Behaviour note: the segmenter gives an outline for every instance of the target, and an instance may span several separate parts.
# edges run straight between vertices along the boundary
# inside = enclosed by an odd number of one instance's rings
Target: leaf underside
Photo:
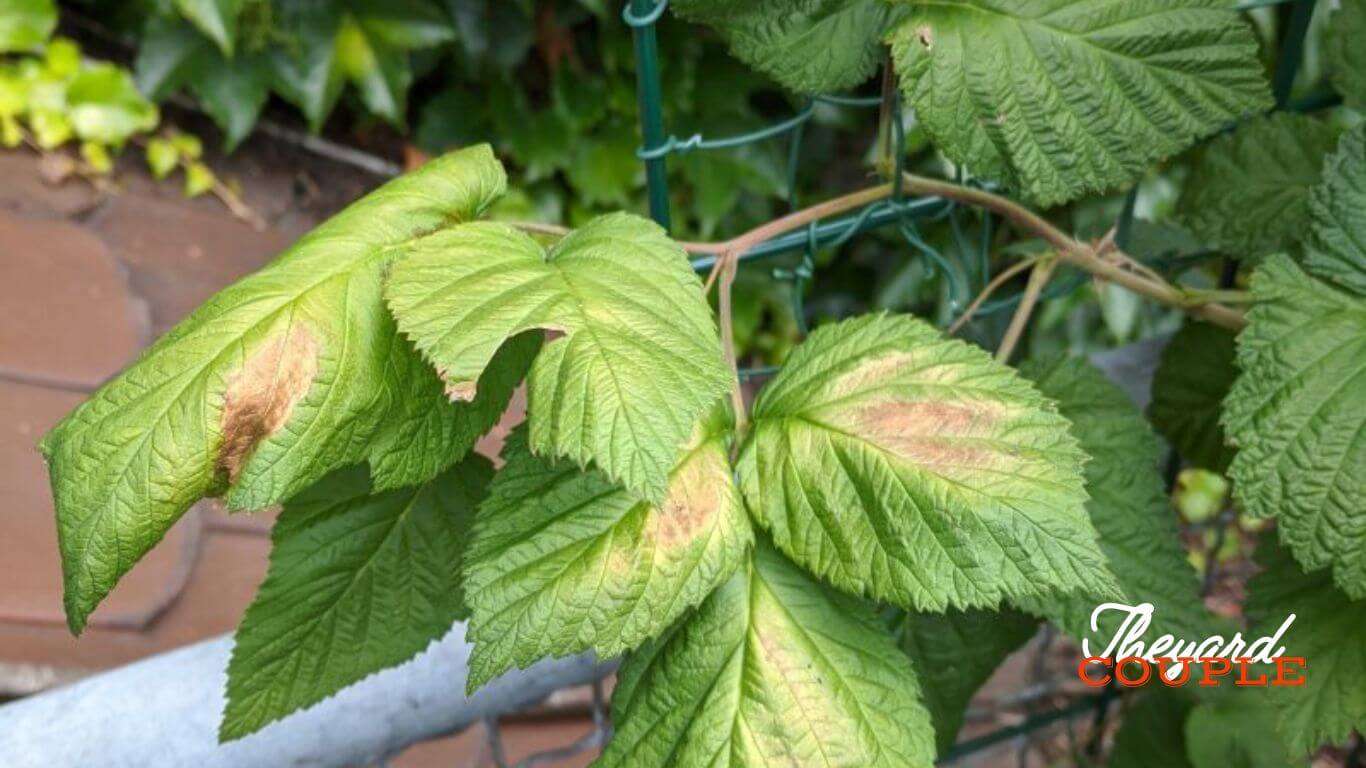
[[[1136,0],[1100,3],[1078,0],[898,0],[911,8],[910,17],[891,34],[893,54],[903,91],[938,148],[973,173],[1018,187],[1034,203],[1050,206],[1134,181],[1157,160],[1176,154],[1241,117],[1269,108],[1271,101],[1253,32],[1225,0]]]
[[[1068,432],[1067,423],[1034,387],[978,348],[947,339],[929,324],[906,316],[871,315],[819,328],[791,354],[783,370],[762,392],[753,409],[753,432],[739,456],[740,485],[752,514],[787,555],[837,587],[916,610],[995,606],[1003,600],[1057,591],[1106,592],[1114,587],[1085,510],[1081,452]]]
[[[223,494],[232,509],[259,509],[283,501],[338,468],[368,462],[377,491],[423,482],[458,460],[498,418],[535,350],[534,338],[507,345],[483,378],[483,395],[472,403],[452,404],[445,398],[440,381],[400,333],[381,302],[382,271],[405,242],[453,222],[473,218],[505,188],[504,172],[486,145],[448,155],[375,191],[311,232],[264,269],[223,290],[143,353],[137,363],[103,387],[44,438],[41,447],[49,463],[63,564],[68,622],[76,633],[102,598],[192,504],[205,496]]]
[[[875,768],[929,768],[934,758],[933,735],[913,668],[868,606],[819,584],[766,544],[759,544],[752,558],[695,612],[669,632],[630,656],[621,668],[612,704],[616,734],[594,766],[601,768],[726,768],[821,765]]]
[[[1239,449],[1230,467],[1236,498],[1247,511],[1261,517],[1276,516],[1280,538],[1307,570],[1331,567],[1337,584],[1352,598],[1366,597],[1366,475],[1360,469],[1366,465],[1366,299],[1342,292],[1308,275],[1285,256],[1272,256],[1253,275],[1251,290],[1257,302],[1248,313],[1249,325],[1238,338],[1239,375],[1225,403],[1224,427]]]
[[[659,506],[642,501],[595,471],[582,472],[570,462],[537,457],[528,452],[525,430],[516,431],[503,451],[506,462],[478,516],[467,561],[467,586],[472,615],[467,636],[474,643],[467,686],[472,691],[513,666],[524,668],[542,658],[594,650],[601,659],[616,656],[663,632],[685,611],[696,606],[737,568],[754,538],[734,484],[726,452],[727,431],[714,425],[692,441],[672,473],[667,499]]]
[[[410,244],[390,275],[386,296],[400,328],[437,368],[455,398],[473,395],[475,381],[504,340],[538,328],[563,334],[546,344],[533,364],[528,380],[530,447],[534,453],[568,458],[582,467],[591,462],[613,480],[657,503],[664,499],[669,472],[698,421],[730,388],[714,321],[684,252],[653,223],[630,214],[613,214],[593,220],[559,241],[548,252],[527,235],[506,224],[486,222],[456,226]]]
[[[433,480],[415,487],[372,494],[364,466],[335,473],[285,504],[274,531],[270,570],[237,632],[228,669],[227,702],[220,730],[220,740],[239,739],[286,715],[319,702],[371,674],[406,661],[446,633],[465,613],[461,569],[468,529],[494,471],[490,461],[474,453]]]

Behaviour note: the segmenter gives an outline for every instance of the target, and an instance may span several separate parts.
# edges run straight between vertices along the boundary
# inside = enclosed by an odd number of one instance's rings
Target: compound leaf
[[[1158,440],[1130,399],[1097,369],[1081,359],[1058,358],[1052,361],[1030,362],[1023,371],[1046,396],[1056,401],[1060,412],[1071,422],[1074,435],[1090,459],[1085,466],[1088,514],[1099,535],[1100,547],[1130,604],[1153,603],[1156,612],[1148,638],[1170,633],[1177,637],[1205,637],[1214,631],[1212,616],[1203,608],[1199,581],[1180,542],[1180,532],[1159,472],[1161,449]],[[1091,613],[1104,598],[1093,594],[1075,593],[1025,598],[1020,604],[1051,621],[1076,638],[1091,638],[1094,653],[1106,648],[1117,630],[1122,615],[1116,612],[1103,615],[1099,632],[1090,632]]]
[[[1153,424],[1179,454],[1193,465],[1221,473],[1226,470],[1236,451],[1227,444],[1219,419],[1223,401],[1237,375],[1235,335],[1226,329],[1199,321],[1187,320],[1163,350],[1152,384],[1152,401],[1149,407],[1149,415]]]
[[[1313,190],[1310,201],[1313,234],[1303,263],[1308,271],[1359,295],[1366,296],[1366,126],[1359,126],[1343,136],[1336,152],[1328,158],[1322,183]]]
[[[784,368],[760,395],[754,407],[753,431],[739,458],[740,484],[750,511],[787,555],[839,588],[916,610],[996,606],[1001,600],[1058,591],[1105,589],[1114,586],[1084,507],[1083,455],[1055,407],[1025,380],[978,348],[947,339],[931,325],[907,316],[871,315],[819,328],[790,355]]]
[[[1339,8],[1330,18],[1325,46],[1327,62],[1331,81],[1348,106],[1357,110],[1366,109],[1366,47],[1362,46],[1360,41],[1366,38],[1366,3],[1361,0],[1343,0]]]
[[[661,505],[646,503],[595,471],[582,472],[571,463],[531,455],[524,430],[515,431],[503,453],[508,462],[496,479],[489,498],[480,508],[468,558],[468,589],[472,614],[468,637],[474,643],[467,686],[472,691],[513,666],[525,667],[546,656],[562,656],[591,649],[604,659],[616,656],[661,633],[687,610],[695,607],[737,568],[754,538],[733,480],[727,454],[729,426],[711,418],[699,430],[671,474],[668,497]]]
[[[929,768],[935,756],[929,713],[921,703],[915,671],[868,606],[817,583],[766,544],[759,544],[748,561],[695,612],[668,633],[626,659],[612,704],[616,734],[596,764],[597,768],[734,768],[775,765],[834,765],[873,768]]]
[[[1332,123],[1296,113],[1279,112],[1242,123],[1236,130],[1214,140],[1202,150],[1177,206],[1183,223],[1199,238],[1235,257],[1255,259],[1296,248],[1310,226],[1310,190],[1320,182],[1325,158],[1337,143],[1339,131]]]
[[[1249,580],[1246,612],[1252,624],[1251,637],[1274,633],[1292,612],[1297,617],[1282,639],[1288,656],[1304,657],[1307,661],[1304,686],[1271,688],[1272,702],[1279,714],[1279,731],[1293,753],[1302,755],[1314,751],[1321,743],[1344,743],[1353,731],[1366,732],[1366,687],[1361,684],[1361,671],[1366,663],[1366,600],[1353,600],[1336,588],[1327,572],[1303,573],[1290,553],[1268,541],[1258,548],[1256,558],[1265,570]]]
[[[373,673],[398,664],[421,652],[466,614],[461,574],[468,529],[494,471],[490,461],[474,453],[423,485],[372,494],[364,466],[339,471],[287,502],[274,528],[270,568],[258,594],[237,631],[228,671],[227,700],[219,739],[237,740],[294,711],[313,705]]]
[[[925,613],[907,613],[896,622],[894,633],[902,649],[910,657],[923,689],[925,704],[932,716],[938,756],[944,756],[953,745],[961,728],[968,705],[975,693],[992,675],[1004,660],[1029,640],[1037,630],[1038,620],[1024,613],[1009,608],[996,612],[977,609],[964,611],[951,610],[941,614]]]
[[[454,227],[410,244],[407,257],[393,268],[386,295],[400,328],[437,367],[452,396],[466,399],[476,393],[474,383],[497,348],[511,335],[545,328],[564,334],[546,345],[531,368],[528,390],[531,451],[565,457],[585,467],[590,460],[609,477],[657,504],[665,499],[668,474],[699,419],[730,387],[714,322],[683,250],[652,222],[626,213],[599,217],[559,241],[548,252],[529,236],[506,224],[485,222]]]
[[[790,90],[802,93],[819,93],[849,89],[867,80],[877,68],[882,37],[897,12],[883,0],[751,0],[743,3],[730,0],[675,0],[670,6],[683,18],[714,27],[737,58]]]
[[[473,218],[503,190],[506,176],[485,145],[447,155],[363,198],[300,240],[267,267],[220,292],[146,351],[135,365],[103,387],[48,434],[41,445],[50,467],[64,571],[68,622],[75,633],[116,582],[202,496],[224,494],[233,509],[259,509],[285,500],[337,468],[368,461],[378,491],[423,482],[458,460],[498,418],[535,350],[535,338],[507,345],[483,378],[483,395],[474,403],[452,404],[444,398],[441,382],[399,332],[381,302],[382,271],[407,241],[451,222]]]
[[[1331,566],[1338,586],[1354,599],[1366,596],[1366,476],[1360,469],[1366,465],[1366,298],[1346,294],[1306,274],[1285,255],[1269,257],[1253,275],[1251,290],[1257,302],[1248,313],[1249,325],[1238,338],[1238,361],[1241,372],[1225,402],[1224,427],[1239,450],[1230,467],[1236,498],[1248,512],[1261,517],[1277,516],[1280,539],[1309,571]]]
[[[897,0],[911,8],[910,17],[892,33],[893,54],[903,89],[928,133],[947,156],[976,174],[1010,183],[1040,205],[1054,205],[1136,180],[1157,159],[1171,156],[1243,116],[1272,106],[1253,31],[1225,0],[1139,0],[1101,3],[1083,0]]]

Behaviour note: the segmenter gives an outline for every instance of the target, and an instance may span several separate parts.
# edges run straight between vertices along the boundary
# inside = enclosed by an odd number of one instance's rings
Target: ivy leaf
[[[1031,361],[1023,371],[1047,397],[1057,401],[1060,413],[1072,423],[1073,433],[1090,459],[1085,466],[1088,514],[1100,536],[1100,548],[1126,597],[1133,603],[1151,602],[1156,610],[1149,638],[1169,633],[1179,637],[1204,637],[1215,632],[1213,617],[1203,608],[1199,580],[1180,543],[1180,532],[1159,471],[1161,448],[1158,440],[1128,396],[1097,369],[1081,359],[1059,358],[1049,361]],[[1103,615],[1099,633],[1090,632],[1091,613],[1104,596],[1082,593],[1047,595],[1023,599],[1021,605],[1051,621],[1076,638],[1091,638],[1094,649],[1106,648],[1118,629],[1120,614]]]
[[[228,670],[227,703],[218,735],[223,742],[241,738],[288,714],[313,705],[376,672],[408,660],[448,632],[454,622],[466,615],[461,574],[467,535],[477,504],[484,498],[493,469],[489,460],[473,453],[432,480],[417,486],[372,494],[365,466],[339,471],[287,502],[274,528],[270,568],[258,594],[237,631]]]
[[[548,252],[527,235],[507,224],[487,222],[454,227],[406,246],[407,257],[393,268],[385,295],[401,329],[436,366],[453,398],[468,398],[476,392],[475,380],[504,339],[532,329],[549,329],[564,335],[547,344],[533,365],[528,382],[530,448],[537,454],[566,457],[583,467],[591,460],[612,480],[658,504],[665,500],[668,475],[700,417],[728,391],[729,381],[713,319],[685,254],[656,224],[631,214],[615,214],[595,219],[559,241]]]
[[[849,89],[867,80],[877,68],[882,36],[898,12],[880,0],[752,0],[743,3],[732,0],[675,0],[670,5],[682,18],[715,27],[734,56],[790,90],[802,93],[820,93]]]
[[[56,28],[57,20],[57,8],[54,0],[0,0],[0,53],[31,51],[40,49]]]
[[[1203,149],[1177,205],[1182,221],[1198,237],[1235,257],[1253,259],[1296,248],[1310,226],[1310,191],[1320,180],[1325,157],[1336,146],[1339,130],[1330,123],[1300,114],[1278,112],[1243,123],[1233,132],[1215,139]]]
[[[524,668],[546,656],[563,656],[591,649],[604,659],[616,656],[660,634],[682,614],[697,605],[736,570],[754,538],[733,480],[727,455],[729,426],[714,418],[705,423],[681,457],[670,478],[669,495],[662,505],[646,503],[595,471],[582,472],[570,462],[539,458],[529,453],[524,429],[515,433],[504,452],[507,463],[494,484],[489,500],[481,506],[468,559],[468,587],[472,612],[468,638],[474,642],[468,684],[470,692],[514,666]]]
[[[957,2],[898,0],[913,10],[891,36],[893,53],[904,93],[939,150],[974,173],[1014,185],[1033,201],[1046,207],[1133,182],[1157,160],[1176,154],[1241,117],[1272,107],[1253,31],[1225,0],[1137,0],[1097,4],[1091,0],[961,0]]]
[[[1149,407],[1149,415],[1154,425],[1178,453],[1192,464],[1223,474],[1236,452],[1228,444],[1219,421],[1222,404],[1237,374],[1234,333],[1208,323],[1188,320],[1163,350],[1152,384],[1152,401]]]
[[[1366,600],[1350,598],[1335,587],[1327,572],[1305,574],[1297,565],[1294,558],[1282,548],[1269,543],[1258,548],[1256,559],[1265,570],[1249,580],[1246,612],[1254,627],[1249,634],[1259,636],[1275,632],[1292,612],[1297,618],[1282,639],[1287,655],[1304,657],[1309,665],[1304,686],[1273,688],[1271,698],[1279,713],[1279,731],[1294,754],[1308,754],[1324,743],[1344,743],[1353,731],[1366,732],[1366,686],[1361,685],[1361,671],[1366,663],[1366,637],[1360,629],[1366,625]]]
[[[1359,126],[1344,135],[1335,153],[1328,158],[1322,183],[1313,190],[1310,201],[1313,235],[1304,263],[1307,271],[1361,296],[1366,296],[1366,127]]]
[[[740,485],[752,514],[787,555],[841,589],[922,611],[995,606],[1002,600],[1056,591],[1103,590],[1114,587],[1084,508],[1083,455],[1055,408],[1028,383],[977,347],[947,339],[931,325],[907,316],[870,315],[819,328],[790,355],[784,368],[760,395],[753,409],[753,432],[739,459]]]
[[[1256,302],[1248,313],[1249,325],[1238,338],[1238,361],[1241,372],[1226,401],[1223,422],[1230,439],[1240,448],[1229,469],[1236,498],[1249,513],[1262,517],[1277,516],[1280,538],[1308,570],[1332,567],[1336,582],[1351,598],[1366,597],[1366,477],[1360,470],[1366,463],[1366,298],[1349,295],[1307,275],[1286,256],[1270,256],[1253,275],[1251,289]]]
[[[346,74],[337,63],[335,39],[342,19],[331,3],[289,3],[281,7],[279,26],[289,37],[299,41],[297,46],[275,48],[271,54],[275,90],[286,100],[298,107],[306,117],[311,131],[318,132],[337,102],[346,83]]]
[[[620,670],[612,705],[616,734],[594,766],[601,768],[737,768],[770,765],[844,765],[865,768],[929,768],[935,755],[929,714],[920,701],[919,685],[910,664],[868,606],[817,583],[767,545],[760,544],[749,561],[693,614],[665,635],[629,657]]]
[[[1325,45],[1325,53],[1331,82],[1349,107],[1359,111],[1366,110],[1366,50],[1359,41],[1366,38],[1366,4],[1359,0],[1344,0],[1330,18]]]
[[[234,49],[238,18],[242,10],[243,0],[175,0],[175,8],[216,45],[225,57],[232,57]]]
[[[381,301],[382,271],[410,239],[477,214],[504,189],[506,176],[486,145],[445,156],[363,198],[300,240],[264,269],[223,290],[146,351],[134,366],[104,386],[45,437],[41,446],[50,466],[64,572],[68,621],[74,633],[122,575],[202,496],[223,494],[232,509],[258,509],[287,499],[337,468],[368,461],[378,491],[423,482],[459,459],[498,418],[534,352],[534,338],[508,345],[482,378],[483,395],[471,404],[447,403],[438,378],[399,334]]]
[[[953,745],[962,726],[968,704],[976,692],[992,675],[1004,660],[1034,636],[1038,626],[1038,620],[1024,613],[1007,608],[998,612],[980,610],[950,611],[942,614],[908,613],[898,620],[894,633],[901,647],[910,657],[923,689],[925,704],[932,715],[938,756],[944,756]]]
[[[72,79],[66,91],[67,114],[76,135],[83,140],[119,146],[133,135],[155,128],[159,120],[158,108],[138,92],[128,72],[112,64],[98,63],[85,68]]]

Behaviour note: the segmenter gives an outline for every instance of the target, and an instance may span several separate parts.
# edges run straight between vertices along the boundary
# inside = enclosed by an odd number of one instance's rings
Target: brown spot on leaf
[[[217,461],[218,472],[233,482],[257,445],[284,426],[297,402],[308,392],[318,369],[318,343],[311,333],[301,326],[293,326],[286,334],[272,339],[254,351],[241,368],[229,380],[225,390],[221,426],[223,437]]]
[[[927,25],[922,25],[917,27],[915,31],[917,38],[923,47],[927,50],[932,50],[934,41],[933,30]]]
[[[859,408],[854,418],[857,430],[871,441],[915,463],[933,466],[988,466],[998,463],[1001,450],[962,438],[988,437],[996,433],[1004,415],[997,404],[982,402],[951,402],[925,400],[921,401],[886,401]]]
[[[669,492],[664,504],[653,513],[653,536],[661,549],[669,550],[688,547],[704,531],[710,528],[725,502],[727,487],[724,475],[717,477],[715,463],[709,455],[696,457],[684,463],[671,481]]]
[[[453,402],[469,402],[475,399],[477,392],[477,381],[470,381],[452,382],[446,381],[444,391],[448,398]]]

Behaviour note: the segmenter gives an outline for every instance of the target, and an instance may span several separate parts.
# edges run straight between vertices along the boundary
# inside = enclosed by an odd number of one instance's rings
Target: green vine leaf
[[[893,631],[899,644],[911,659],[922,686],[925,703],[931,714],[936,738],[937,754],[942,758],[953,745],[962,726],[969,702],[977,691],[992,675],[1004,660],[1034,636],[1039,624],[1037,619],[1013,609],[1005,609],[998,612],[981,610],[949,611],[941,614],[927,613],[907,613],[897,621]]]
[[[1366,110],[1366,47],[1362,46],[1360,41],[1366,38],[1366,3],[1361,0],[1343,0],[1338,9],[1330,18],[1325,45],[1325,53],[1331,81],[1348,106],[1356,110]]]
[[[1099,536],[1100,546],[1121,589],[1132,604],[1152,603],[1155,608],[1153,623],[1147,634],[1148,641],[1164,633],[1182,638],[1205,637],[1220,630],[1201,599],[1199,578],[1187,560],[1178,525],[1159,472],[1162,451],[1158,439],[1127,395],[1093,366],[1081,359],[1059,357],[1049,361],[1031,361],[1022,372],[1036,383],[1042,393],[1057,402],[1059,410],[1072,424],[1072,432],[1090,459],[1086,465],[1087,510]],[[1119,627],[1120,614],[1112,612],[1101,617],[1100,630],[1091,632],[1091,613],[1104,597],[1080,592],[1066,595],[1046,595],[1020,600],[1021,606],[1044,617],[1075,638],[1090,638],[1094,650],[1106,648]]]
[[[1232,332],[1205,322],[1188,320],[1163,350],[1152,384],[1152,401],[1149,407],[1149,415],[1153,424],[1179,454],[1193,465],[1223,474],[1236,453],[1228,443],[1219,420],[1223,402],[1237,375],[1235,336]]]
[[[447,632],[466,612],[461,574],[468,531],[478,503],[485,497],[493,469],[489,460],[473,453],[437,477],[418,486],[372,494],[365,466],[339,471],[287,502],[274,528],[270,568],[258,594],[237,631],[228,670],[227,701],[219,733],[222,741],[239,739],[284,716],[317,703],[369,675],[410,659]]]
[[[930,768],[934,758],[933,733],[914,670],[868,606],[815,582],[766,544],[758,545],[752,558],[694,613],[669,632],[629,657],[620,670],[612,704],[615,734],[595,768],[736,768],[773,765],[844,765],[865,768]]]
[[[671,8],[685,19],[714,27],[737,58],[794,92],[811,94],[851,89],[868,79],[878,67],[881,39],[898,12],[882,0],[756,0],[741,3],[730,0],[673,0]]]
[[[1344,135],[1335,153],[1327,159],[1323,183],[1314,189],[1310,201],[1313,235],[1304,263],[1307,270],[1316,275],[1360,296],[1366,296],[1366,126],[1359,126]]]
[[[244,0],[174,0],[176,9],[216,45],[224,56],[231,57],[234,50],[238,19],[241,12]]]
[[[1331,567],[1337,584],[1352,598],[1366,597],[1366,477],[1359,469],[1366,465],[1366,298],[1347,294],[1307,275],[1286,256],[1272,256],[1254,273],[1251,289],[1256,302],[1248,314],[1249,325],[1238,338],[1238,361],[1241,372],[1226,401],[1223,422],[1228,435],[1240,450],[1229,468],[1236,498],[1250,514],[1277,518],[1280,537],[1307,570]]]
[[[589,222],[547,249],[510,225],[488,222],[458,226],[406,246],[407,257],[394,267],[388,282],[387,299],[401,329],[436,366],[453,398],[468,398],[476,392],[475,381],[499,346],[510,336],[544,328],[564,335],[548,343],[534,362],[528,381],[529,445],[535,453],[569,458],[583,467],[591,461],[609,477],[653,502],[664,502],[669,471],[702,415],[729,390],[730,382],[712,315],[683,250],[654,223],[630,214],[611,214]]]
[[[918,610],[996,606],[1002,600],[1059,591],[1105,591],[1115,588],[1084,507],[1083,454],[1068,432],[1068,423],[1035,388],[977,347],[946,339],[931,325],[907,316],[872,315],[821,327],[790,355],[784,369],[761,393],[753,409],[753,431],[739,458],[740,484],[750,511],[788,556],[841,589]]]
[[[1183,190],[1177,209],[1183,222],[1198,238],[1235,257],[1255,260],[1272,253],[1297,250],[1310,225],[1310,192],[1320,181],[1325,158],[1335,147],[1340,131],[1332,123],[1300,114],[1277,112],[1242,124],[1234,131],[1212,141],[1202,151]]]
[[[33,51],[41,48],[56,28],[58,17],[55,0],[0,0],[0,53]]]
[[[1326,572],[1305,574],[1290,553],[1268,541],[1258,548],[1256,558],[1264,570],[1250,580],[1245,611],[1252,625],[1249,635],[1262,636],[1276,631],[1290,613],[1297,617],[1282,639],[1288,655],[1306,658],[1308,666],[1304,686],[1272,688],[1272,701],[1279,714],[1279,732],[1294,754],[1303,755],[1316,750],[1323,743],[1345,743],[1353,730],[1366,733],[1366,686],[1361,685],[1361,670],[1366,663],[1366,636],[1360,629],[1366,625],[1366,600],[1349,598],[1340,591]]]
[[[1175,154],[1240,118],[1272,107],[1253,31],[1225,0],[1141,0],[1099,4],[1086,0],[896,0],[911,9],[910,17],[891,34],[892,49],[903,91],[938,148],[973,173],[1017,186],[1031,201],[1047,207],[1134,181],[1155,161]]]
[[[83,140],[113,145],[121,145],[133,135],[154,129],[159,121],[159,110],[138,92],[129,73],[125,70],[112,64],[98,63],[82,69],[70,82],[66,91],[67,116],[76,136]]]
[[[1185,724],[1194,705],[1185,689],[1158,688],[1138,693],[1135,700],[1127,709],[1115,737],[1108,768],[1192,768],[1187,753],[1186,732]]]
[[[204,496],[224,494],[232,509],[258,509],[283,501],[340,467],[368,461],[378,491],[423,482],[458,460],[497,419],[535,351],[535,338],[507,345],[481,379],[482,396],[472,403],[448,403],[440,381],[399,332],[381,302],[382,271],[408,241],[448,224],[474,217],[504,189],[505,175],[489,148],[485,146],[449,154],[361,199],[299,241],[264,269],[223,290],[146,351],[135,365],[104,386],[45,437],[41,446],[50,466],[65,580],[65,601],[70,629],[80,632],[93,608],[189,507]]]
[[[641,500],[595,471],[582,472],[571,463],[531,455],[524,430],[515,431],[503,453],[507,463],[479,511],[469,553],[467,585],[472,613],[468,637],[474,643],[467,686],[471,692],[513,666],[524,668],[544,657],[568,655],[591,649],[602,658],[614,657],[661,633],[731,576],[753,543],[753,533],[732,479],[728,457],[729,425],[715,417],[703,423],[671,474],[668,496],[659,506]]]

